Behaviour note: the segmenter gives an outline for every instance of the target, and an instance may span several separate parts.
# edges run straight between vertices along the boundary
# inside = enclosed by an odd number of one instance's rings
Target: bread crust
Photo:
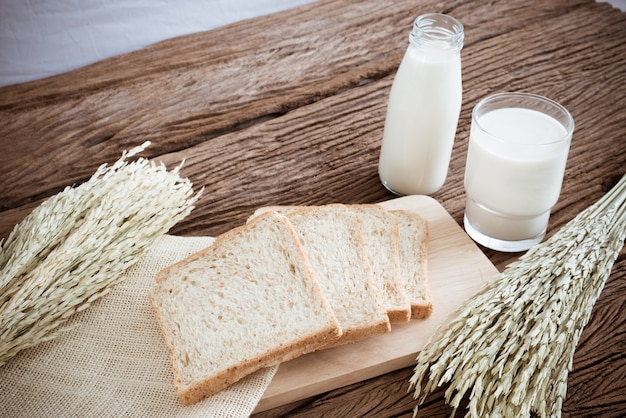
[[[377,252],[383,252],[383,257],[368,252],[367,256],[372,260],[379,259],[381,270],[373,274],[378,274],[377,283],[385,287],[380,291],[387,293],[385,306],[391,324],[408,323],[411,318],[411,307],[400,271],[400,262],[398,244],[398,227],[396,217],[380,205],[370,204],[353,204],[346,206],[357,215],[366,218],[374,218],[382,221],[380,227],[368,234],[370,245],[376,244]],[[365,235],[368,231],[361,231]],[[378,236],[383,232],[385,236]]]
[[[329,348],[355,342],[391,331],[391,322],[387,311],[382,304],[383,296],[380,289],[375,283],[358,221],[347,205],[336,203],[320,206],[272,206],[259,208],[251,218],[270,211],[281,213],[290,219],[299,238],[302,238],[300,227],[302,221],[306,222],[307,219],[312,219],[321,214],[325,210],[334,210],[349,220],[350,224],[352,243],[356,246],[352,249],[357,251],[360,261],[360,268],[366,277],[364,284],[367,289],[368,298],[376,310],[370,311],[370,321],[366,323],[345,325],[339,320],[343,333],[340,339],[324,348]],[[313,250],[305,244],[302,249],[306,252]],[[325,280],[331,281],[333,277],[326,277]],[[407,321],[409,313],[407,309]]]
[[[160,271],[155,277],[155,286],[149,292],[149,301],[170,352],[175,389],[181,402],[185,405],[190,405],[218,392],[248,375],[262,368],[275,365],[321,348],[338,340],[342,334],[339,324],[329,303],[323,293],[318,283],[308,260],[300,245],[292,226],[285,216],[274,213],[268,213],[245,225],[233,229],[217,237],[211,245]],[[259,355],[243,359],[238,363],[195,381],[187,383],[183,382],[181,376],[182,371],[178,369],[176,356],[177,350],[170,331],[166,325],[156,301],[159,285],[179,268],[183,267],[196,260],[210,256],[213,249],[227,242],[247,228],[251,228],[268,218],[281,223],[289,233],[292,240],[291,244],[297,253],[297,257],[303,261],[302,265],[309,284],[317,295],[328,324],[316,330],[290,342],[271,348]]]
[[[276,365],[314,351],[325,345],[326,341],[335,341],[341,334],[338,327],[329,327],[322,332],[307,336],[296,342],[274,349],[266,354],[245,360],[237,364],[189,385],[185,388],[181,386],[180,382],[175,380],[175,387],[180,400],[185,405],[190,405],[198,402],[205,398],[222,390],[251,374],[263,368]]]
[[[417,213],[407,210],[393,210],[390,212],[400,218],[410,219],[418,225],[407,232],[411,234],[421,232],[424,236],[418,241],[420,244],[413,253],[417,255],[409,260],[401,260],[401,265],[417,265],[418,269],[414,277],[405,277],[404,280],[415,280],[421,284],[421,295],[412,294],[408,292],[411,305],[411,319],[425,319],[431,316],[433,310],[433,306],[428,283],[428,243],[430,238],[429,234],[428,221]],[[409,229],[409,225],[405,225],[405,228]],[[407,282],[407,289],[411,285]],[[408,276],[410,274],[404,273]]]

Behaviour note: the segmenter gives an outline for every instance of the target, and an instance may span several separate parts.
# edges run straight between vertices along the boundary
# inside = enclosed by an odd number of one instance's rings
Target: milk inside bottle
[[[440,14],[428,14],[417,17],[409,38],[410,42],[393,82],[390,92],[379,161],[379,176],[384,186],[395,194],[403,195],[418,194],[431,194],[440,189],[446,178],[462,101],[461,51],[464,35],[462,23],[449,16]]]

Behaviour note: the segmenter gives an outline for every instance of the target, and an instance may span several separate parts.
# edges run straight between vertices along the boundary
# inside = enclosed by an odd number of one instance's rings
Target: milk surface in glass
[[[559,198],[569,147],[570,139],[562,140],[568,133],[563,124],[547,114],[532,109],[511,107],[495,109],[480,116],[472,123],[465,175],[465,187],[467,194],[466,219],[481,233],[496,239],[511,241],[540,237],[545,233],[550,211]]]

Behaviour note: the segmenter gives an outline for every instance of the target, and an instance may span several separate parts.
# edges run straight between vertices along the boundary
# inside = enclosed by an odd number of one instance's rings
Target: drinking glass
[[[464,217],[464,228],[472,239],[485,247],[506,252],[524,251],[541,241],[545,237],[551,209],[558,200],[561,188],[574,126],[573,118],[563,106],[545,97],[526,93],[498,93],[482,99],[473,109],[464,182],[466,194],[466,205]]]

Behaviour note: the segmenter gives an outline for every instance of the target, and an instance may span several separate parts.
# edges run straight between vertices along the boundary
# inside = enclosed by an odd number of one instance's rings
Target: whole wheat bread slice
[[[218,237],[211,246],[159,272],[149,298],[171,352],[176,390],[183,404],[191,404],[226,387],[258,369],[283,362],[328,345],[339,338],[341,332],[336,318],[317,281],[287,218],[276,213],[267,213]]]
[[[390,322],[384,307],[381,303],[382,295],[374,282],[357,221],[344,205],[337,204],[318,206],[277,206],[260,208],[253,216],[268,211],[276,211],[287,215],[297,234],[305,253],[310,261],[317,278],[334,311],[342,330],[342,336],[339,341],[330,346],[354,342],[390,331]]]
[[[417,213],[404,210],[391,211],[398,218],[399,230],[399,238],[398,236],[401,273],[411,306],[411,318],[416,319],[422,319],[427,318],[432,314],[433,306],[428,283],[427,270],[427,259],[428,225],[426,220]]]
[[[374,281],[383,293],[383,303],[392,324],[408,322],[411,317],[411,307],[401,274],[398,241],[398,221],[396,217],[380,205],[368,204],[347,205],[346,207],[356,216],[365,245],[366,253],[370,262]]]

